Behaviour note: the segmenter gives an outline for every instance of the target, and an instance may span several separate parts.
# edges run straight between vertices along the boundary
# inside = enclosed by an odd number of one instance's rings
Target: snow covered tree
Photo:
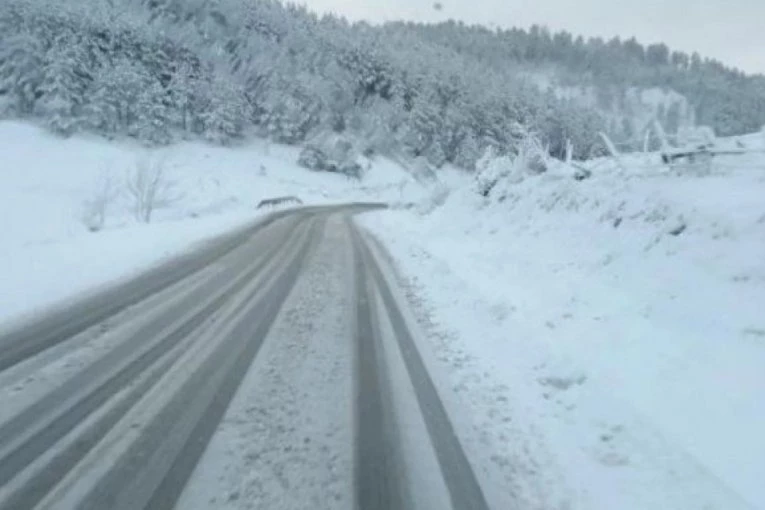
[[[168,113],[167,95],[165,90],[158,81],[146,76],[142,81],[142,85],[137,95],[129,128],[129,134],[137,138],[151,143],[162,144],[169,142],[172,136],[172,127]]]
[[[171,78],[168,89],[169,98],[173,123],[179,126],[182,131],[190,131],[192,126],[192,121],[197,107],[196,100],[196,82],[199,78],[199,73],[195,73],[190,63],[184,61],[177,66]]]
[[[216,76],[213,80],[203,85],[203,93],[200,95],[206,99],[206,103],[199,115],[203,128],[203,135],[207,140],[218,143],[225,143],[242,137],[249,117],[249,105],[245,97],[243,89],[230,81]]]
[[[147,80],[142,79],[141,72],[136,63],[126,58],[119,58],[113,62],[103,62],[94,74],[94,80],[89,93],[89,99],[85,107],[86,115],[88,125],[107,134],[127,133],[128,129],[136,120],[135,110],[142,89]]]
[[[40,88],[43,78],[43,50],[41,41],[33,34],[22,27],[21,32],[7,36],[1,36],[0,43],[0,98],[3,111],[21,115],[31,115],[34,110],[35,103],[40,93]]]
[[[80,129],[84,124],[82,107],[85,99],[85,92],[91,79],[90,75],[86,70],[86,64],[80,43],[75,38],[73,34],[63,34],[56,38],[53,44],[46,54],[41,83],[39,89],[40,97],[36,104],[36,114],[41,117],[52,130],[63,135],[68,135]]]
[[[267,134],[279,142],[292,144],[304,141],[307,137],[309,132],[321,122],[321,102],[308,90],[292,80],[279,79],[280,87],[271,85],[263,103],[268,111],[263,115],[261,120]]]

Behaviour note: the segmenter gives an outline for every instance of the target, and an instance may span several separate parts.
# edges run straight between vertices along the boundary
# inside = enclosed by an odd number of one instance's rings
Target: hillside
[[[674,52],[662,45],[643,46],[635,41],[584,39],[564,32],[552,34],[541,28],[493,31],[452,22],[435,25],[391,23],[379,27],[316,15],[304,9],[266,0],[244,3],[231,0],[203,1],[150,0],[87,1],[11,0],[0,7],[0,117],[34,118],[63,135],[85,130],[110,137],[133,137],[150,144],[164,144],[183,139],[204,138],[217,143],[233,143],[255,133],[285,144],[311,143],[329,133],[341,134],[357,153],[377,153],[424,159],[437,168],[448,162],[471,169],[488,145],[512,154],[529,132],[534,133],[552,156],[562,158],[570,140],[577,160],[597,156],[604,150],[596,133],[605,131],[628,148],[655,115],[672,131],[691,122],[711,125],[721,135],[756,131],[765,121],[765,77],[746,75],[700,56]]]
[[[619,39],[586,38],[564,31],[553,33],[543,27],[534,26],[529,29],[491,30],[478,26],[466,26],[460,23],[449,22],[435,25],[395,24],[386,28],[391,35],[398,31],[410,31],[432,42],[495,67],[515,69],[537,82],[540,75],[545,77],[540,87],[558,91],[577,90],[587,92],[591,104],[602,112],[617,112],[624,121],[624,127],[617,124],[610,126],[613,135],[630,135],[642,125],[633,122],[642,105],[649,106],[670,132],[675,132],[679,124],[692,122],[713,127],[719,135],[743,134],[759,130],[765,122],[765,75],[749,76],[714,59],[705,58],[697,53],[674,51],[663,44],[644,45],[635,39]],[[666,96],[676,95],[660,105],[647,99],[635,101],[635,92],[663,90]],[[685,112],[686,103],[694,112]]]

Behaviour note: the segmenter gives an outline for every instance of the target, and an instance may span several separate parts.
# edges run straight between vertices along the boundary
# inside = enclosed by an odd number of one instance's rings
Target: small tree
[[[159,208],[167,207],[181,198],[176,190],[176,184],[166,177],[164,161],[157,161],[141,160],[132,171],[128,172],[126,180],[126,189],[132,204],[133,213],[136,220],[145,223],[150,223],[154,211]]]

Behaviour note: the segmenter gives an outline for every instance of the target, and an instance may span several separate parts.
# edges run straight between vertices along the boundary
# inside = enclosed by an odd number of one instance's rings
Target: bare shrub
[[[119,188],[118,183],[111,172],[107,171],[103,171],[98,178],[90,196],[83,204],[83,208],[81,220],[85,227],[92,232],[96,232],[103,229],[109,209],[119,195]]]
[[[164,162],[160,160],[153,161],[149,160],[140,160],[133,170],[129,171],[126,177],[126,190],[130,200],[134,217],[139,221],[145,223],[150,223],[155,210],[166,207],[179,200],[180,196],[176,188],[176,183],[167,178]]]

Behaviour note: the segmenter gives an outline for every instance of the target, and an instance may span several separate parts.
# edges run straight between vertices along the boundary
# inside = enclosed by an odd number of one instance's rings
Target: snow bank
[[[737,169],[741,159],[720,160],[717,169],[706,175],[639,169],[626,171],[596,163],[594,177],[583,181],[544,175],[498,184],[487,199],[478,194],[473,179],[450,177],[452,192],[443,206],[424,216],[406,210],[369,214],[364,221],[390,248],[413,295],[422,301],[420,315],[431,332],[431,342],[423,347],[433,354],[433,369],[443,371],[442,392],[458,403],[465,437],[481,436],[473,457],[496,481],[494,500],[498,505],[520,504],[524,508],[642,509],[765,508],[762,475],[765,471],[765,304],[765,162],[760,155],[758,167],[752,160]]]
[[[368,177],[358,183],[343,176],[306,171],[296,165],[299,149],[257,141],[247,146],[231,149],[212,147],[200,144],[182,144],[154,150],[147,150],[128,143],[110,143],[96,139],[75,138],[63,140],[25,123],[0,122],[0,237],[0,322],[29,313],[90,288],[130,274],[146,266],[189,249],[196,243],[254,219],[264,212],[255,208],[262,199],[284,195],[297,195],[307,204],[344,202],[351,200],[398,200],[402,197],[417,198],[419,192],[407,171],[385,160],[367,161]],[[139,224],[131,213],[131,203],[124,189],[124,178],[141,160],[163,165],[169,180],[174,183],[172,204],[156,211],[151,225]],[[90,233],[82,220],[84,206],[105,174],[117,183],[120,192],[109,205],[103,231]]]

